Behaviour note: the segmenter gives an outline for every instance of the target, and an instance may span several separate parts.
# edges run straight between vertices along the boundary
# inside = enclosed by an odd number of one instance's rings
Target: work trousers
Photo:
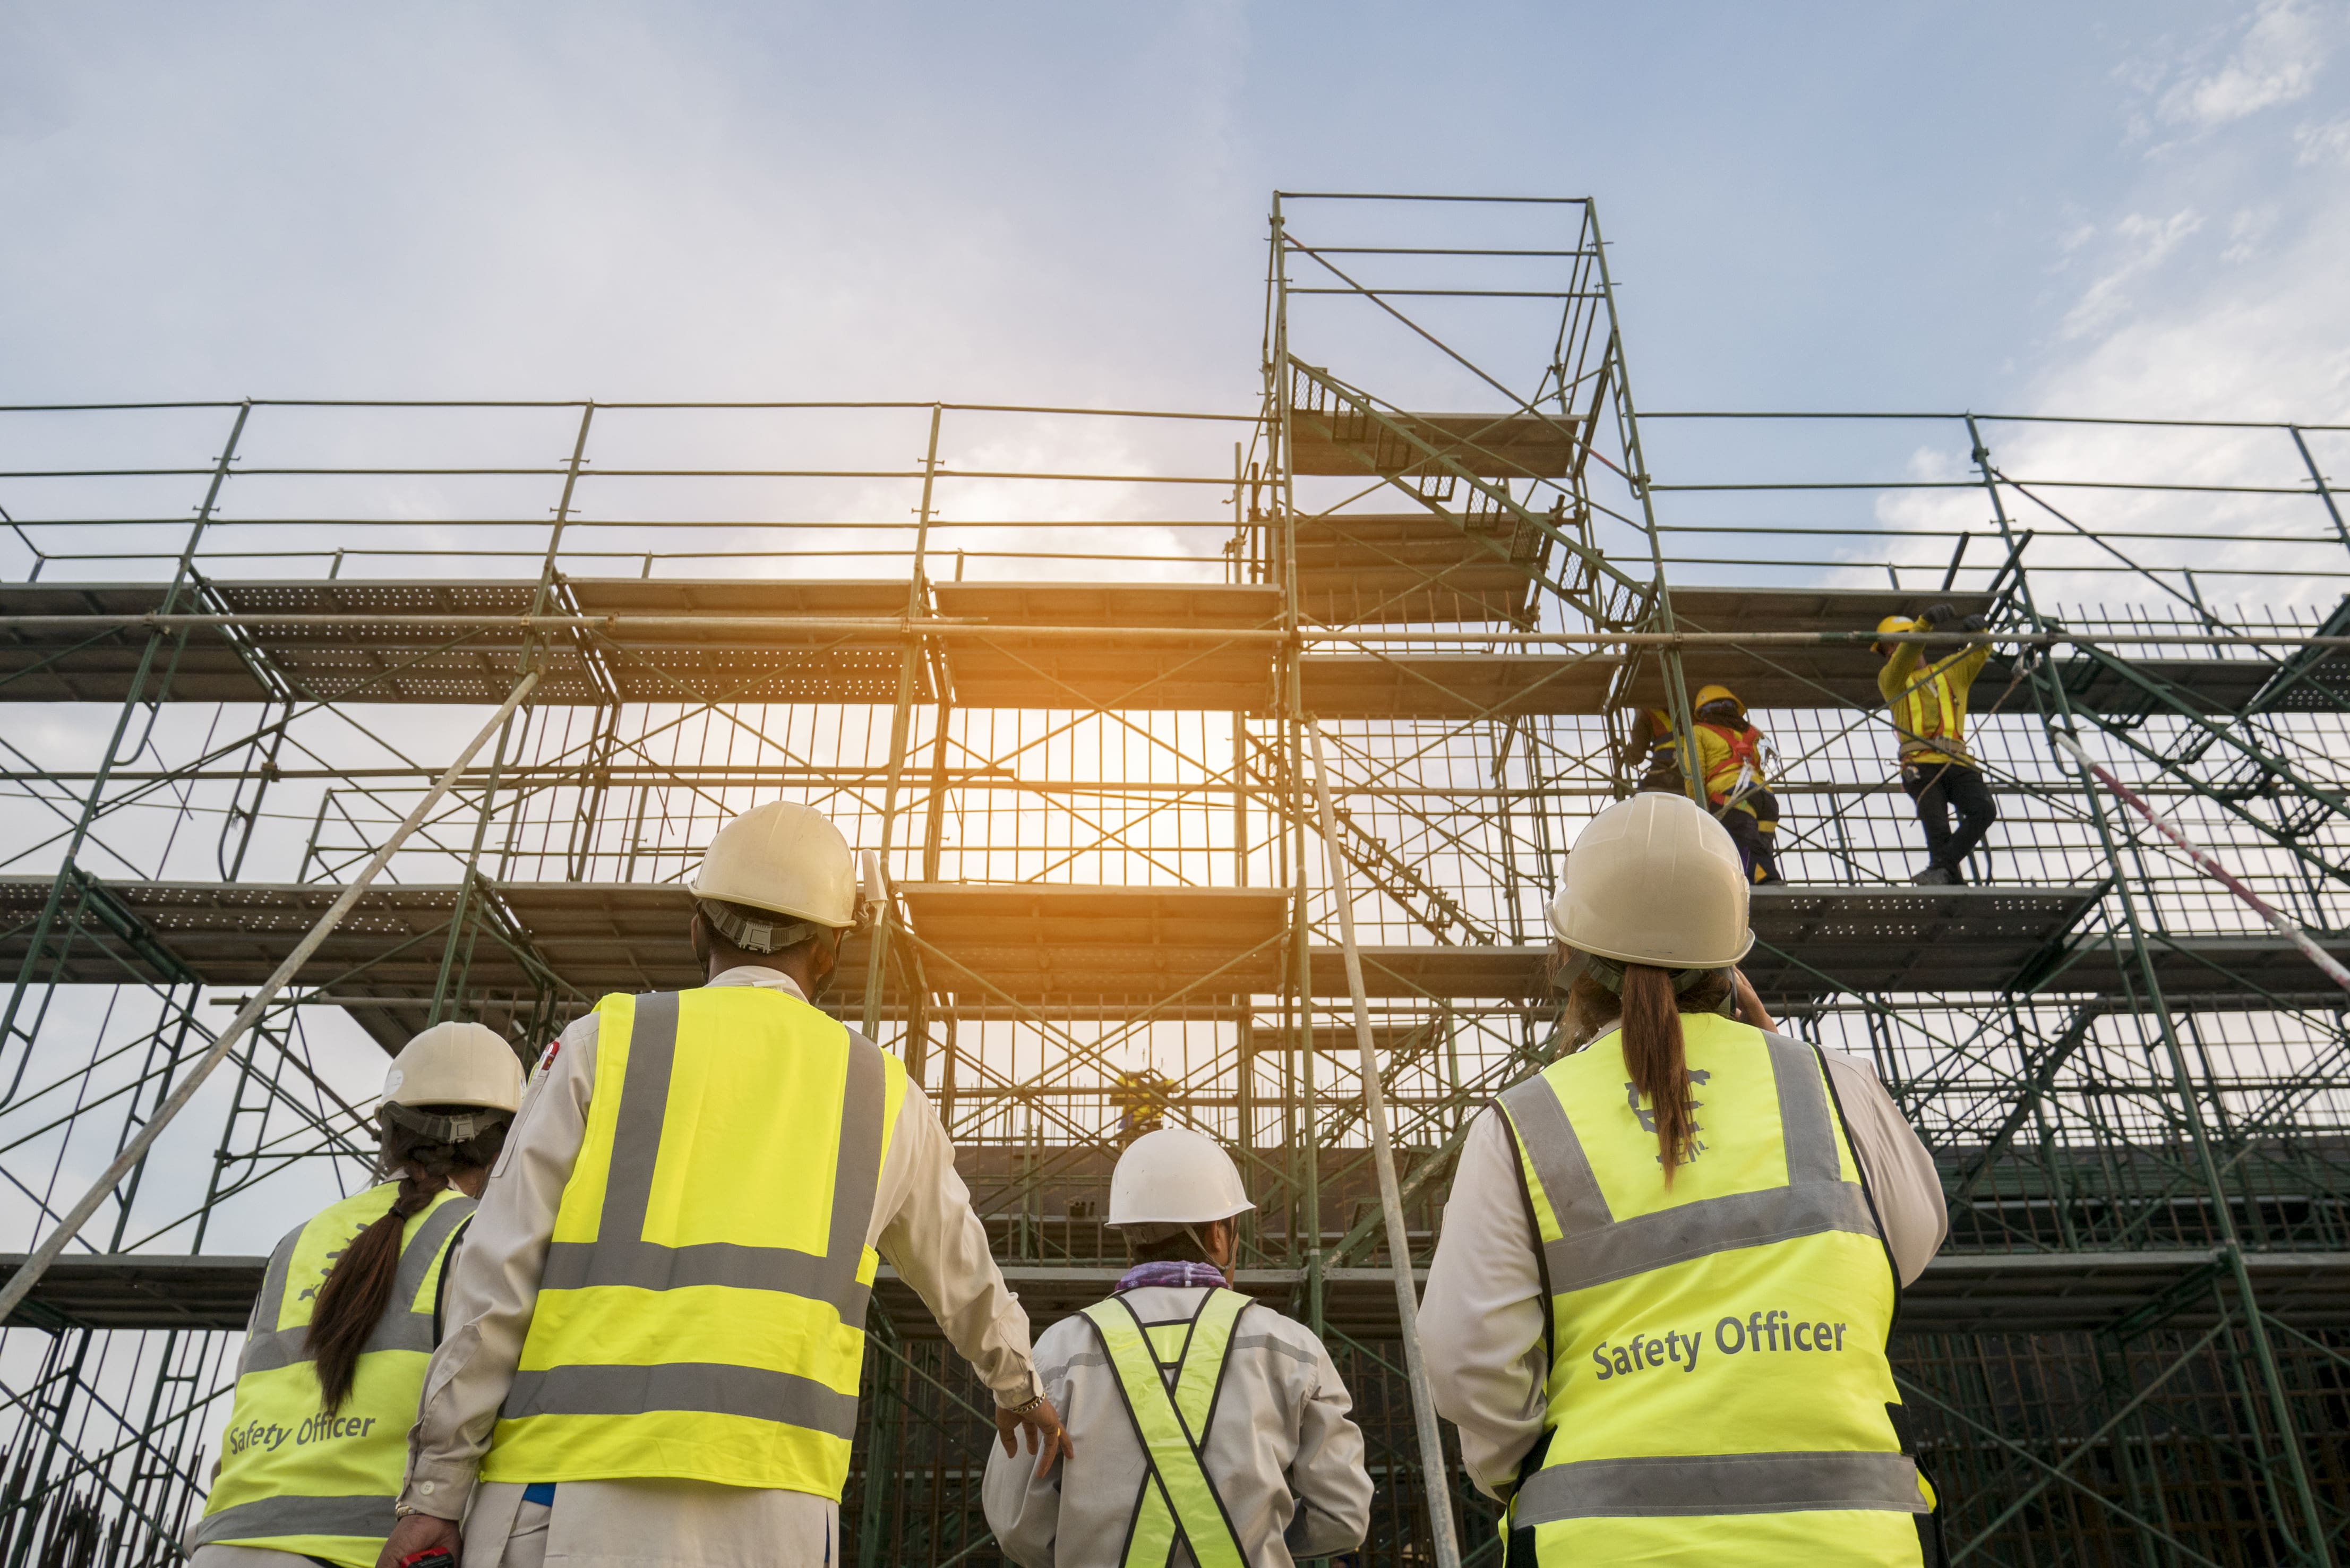
[[[1769,791],[1754,791],[1741,798],[1754,808],[1752,815],[1737,805],[1716,813],[1738,847],[1749,880],[1773,883],[1782,880],[1775,860],[1775,829],[1778,816],[1776,798]],[[1762,826],[1763,822],[1772,825],[1767,831]]]
[[[1965,881],[1960,863],[1979,845],[1999,815],[1994,799],[1978,769],[1957,763],[1909,763],[1902,768],[1903,787],[1913,799],[1927,844],[1930,864],[1947,868],[1959,881]],[[1955,809],[1959,824],[1954,831],[1950,817]]]

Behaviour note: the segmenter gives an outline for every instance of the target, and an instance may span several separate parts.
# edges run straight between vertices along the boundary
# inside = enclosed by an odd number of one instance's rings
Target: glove
[[[1947,601],[1928,607],[1919,618],[1924,629],[1930,631],[1941,629],[1948,623],[1957,619],[1958,616],[1955,607]]]

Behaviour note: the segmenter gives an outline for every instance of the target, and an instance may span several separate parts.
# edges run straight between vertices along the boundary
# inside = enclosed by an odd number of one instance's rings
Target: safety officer
[[[867,1306],[880,1257],[889,1259],[994,1394],[1000,1440],[1049,1467],[1067,1443],[1031,1368],[1027,1319],[997,1270],[937,1113],[898,1061],[814,1006],[858,912],[853,856],[837,826],[810,807],[776,802],[722,826],[697,872],[690,934],[708,983],[681,992],[609,996],[562,1034],[544,1058],[449,1287],[450,1334],[429,1371],[386,1568],[416,1551],[459,1549],[471,1568],[535,1568],[543,1561],[809,1568],[839,1561],[838,1509],[855,1430]]]
[[[1877,686],[1887,705],[1896,737],[1904,789],[1914,802],[1929,849],[1928,866],[1911,879],[1919,886],[1964,884],[1961,865],[1998,818],[1997,805],[1964,742],[1970,691],[1989,659],[1991,644],[1975,642],[1928,663],[1924,643],[1878,641],[1872,646],[1881,659]],[[1878,623],[1877,634],[1953,630],[1980,633],[1988,624],[1981,615],[1960,618],[1953,606],[1944,603],[1929,607],[1918,618],[1887,616]],[[1953,831],[1949,818],[1954,809],[1960,821]]]
[[[1750,721],[1742,701],[1729,688],[1712,683],[1695,693],[1692,732],[1709,805],[1738,846],[1750,877],[1758,884],[1782,883],[1775,857],[1780,805],[1768,785],[1766,738]],[[1633,754],[1648,748],[1648,774],[1638,787],[1678,792],[1687,789],[1669,719],[1661,710],[1643,710],[1635,719],[1627,749]]]
[[[416,1035],[391,1063],[379,1115],[381,1183],[330,1206],[285,1238],[273,1253],[249,1322],[217,1477],[192,1539],[197,1568],[296,1568],[304,1558],[355,1568],[371,1568],[392,1530],[410,1428],[440,1330],[446,1263],[501,1147],[524,1091],[520,1058],[503,1037],[478,1023],[444,1023]]]
[[[1108,1224],[1122,1231],[1134,1262],[1110,1297],[1049,1328],[1035,1347],[1047,1390],[1067,1421],[1076,1455],[1050,1476],[1018,1457],[992,1453],[983,1485],[984,1511],[1003,1552],[1024,1566],[1261,1568],[1351,1550],[1366,1538],[1372,1495],[1362,1434],[1349,1417],[1351,1401],[1324,1345],[1308,1329],[1232,1288],[1236,1217],[1253,1208],[1231,1158],[1211,1139],[1189,1128],[1163,1128],[1135,1139],[1112,1173]]]
[[[1645,794],[1601,811],[1575,841],[1549,917],[1571,979],[1563,1033],[1589,1042],[1507,1091],[1472,1126],[1461,1155],[1419,1321],[1436,1408],[1460,1427],[1464,1464],[1480,1489],[1506,1501],[1507,1563],[1939,1563],[1933,1491],[1922,1478],[1885,1351],[1899,1286],[1919,1274],[1944,1236],[1941,1195],[1930,1158],[1865,1063],[1781,1036],[1734,966],[1749,947],[1748,885],[1726,831],[1685,797]]]

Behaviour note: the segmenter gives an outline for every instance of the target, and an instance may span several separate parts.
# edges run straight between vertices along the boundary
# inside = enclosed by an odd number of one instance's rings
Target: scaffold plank
[[[1540,535],[1518,518],[1471,520],[1453,514],[1425,511],[1400,514],[1341,513],[1296,519],[1295,546],[1299,615],[1305,623],[1335,627],[1406,623],[1531,623]]]
[[[2172,1326],[2200,1329],[2214,1321],[2210,1294],[2183,1288],[2223,1265],[2220,1253],[2204,1247],[2168,1251],[1943,1254],[1904,1293],[1899,1333],[2056,1333],[2102,1330],[2140,1314],[2158,1314]],[[8,1323],[10,1327],[243,1330],[265,1270],[265,1256],[176,1256],[133,1253],[62,1258]],[[2350,1327],[2350,1252],[2251,1252],[2245,1258],[2266,1314],[2304,1330]],[[1006,1262],[999,1265],[1038,1330],[1112,1293],[1122,1264],[1066,1266]],[[1394,1275],[1387,1269],[1355,1267],[1325,1271],[1326,1308],[1330,1323],[1360,1338],[1391,1338],[1396,1332]],[[913,1289],[885,1263],[876,1280],[876,1296],[900,1334],[927,1338],[941,1332]],[[1243,1268],[1237,1287],[1286,1312],[1305,1282],[1302,1268]],[[13,1271],[22,1257],[0,1254],[0,1271]]]
[[[1741,965],[1765,1001],[1816,998],[1842,992],[1874,993],[1995,992],[2017,984],[2019,977],[2056,949],[2095,905],[2103,889],[2094,886],[2039,889],[2004,886],[1878,888],[1779,886],[1755,888],[1749,907],[1756,945]]]
[[[1282,612],[1279,590],[1264,587],[1211,585],[963,582],[934,585],[940,615],[978,620],[1003,628],[1001,635],[958,637],[946,653],[955,703],[976,708],[1258,711],[1272,697],[1274,652],[1264,641],[1220,642],[1208,634],[1196,642],[1136,642],[1118,635],[1125,628],[1262,631],[1280,628]],[[1101,638],[1026,638],[1022,625],[1055,628],[1100,627]]]
[[[1292,410],[1292,468],[1299,475],[1358,477],[1413,470],[1433,475],[1450,472],[1428,456],[1423,442],[1482,479],[1565,478],[1573,473],[1582,444],[1582,417],[1565,413],[1399,413],[1388,416],[1410,439],[1378,421],[1343,410],[1336,413],[1300,409]]]
[[[1190,992],[1204,1000],[1277,988],[1289,896],[1284,889],[960,884],[901,885],[913,929],[922,942],[930,983],[979,1002],[1001,992],[1024,1001],[1114,996],[1148,1003]]]
[[[1299,679],[1305,709],[1321,718],[1419,718],[1454,720],[1543,714],[1596,714],[1603,711],[1620,661],[1610,656],[1525,654],[1411,654],[1398,656],[1309,656],[1300,659]]]
[[[0,701],[122,701],[130,694],[131,682],[145,663],[148,673],[141,693],[151,700],[160,693],[188,701],[263,701],[271,692],[237,649],[213,633],[191,634],[186,646],[147,661],[148,632],[120,627],[88,633],[48,627],[33,628],[0,628]],[[160,613],[168,584],[133,584],[0,583],[0,616],[121,616]],[[514,684],[510,676],[493,702]]]

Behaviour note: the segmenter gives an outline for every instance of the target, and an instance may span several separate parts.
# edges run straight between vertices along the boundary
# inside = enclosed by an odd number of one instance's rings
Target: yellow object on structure
[[[1738,706],[1742,717],[1744,712],[1744,705],[1730,689],[1724,686],[1714,684],[1703,687],[1696,693],[1693,702],[1694,708],[1700,710],[1717,701],[1726,700]]]

